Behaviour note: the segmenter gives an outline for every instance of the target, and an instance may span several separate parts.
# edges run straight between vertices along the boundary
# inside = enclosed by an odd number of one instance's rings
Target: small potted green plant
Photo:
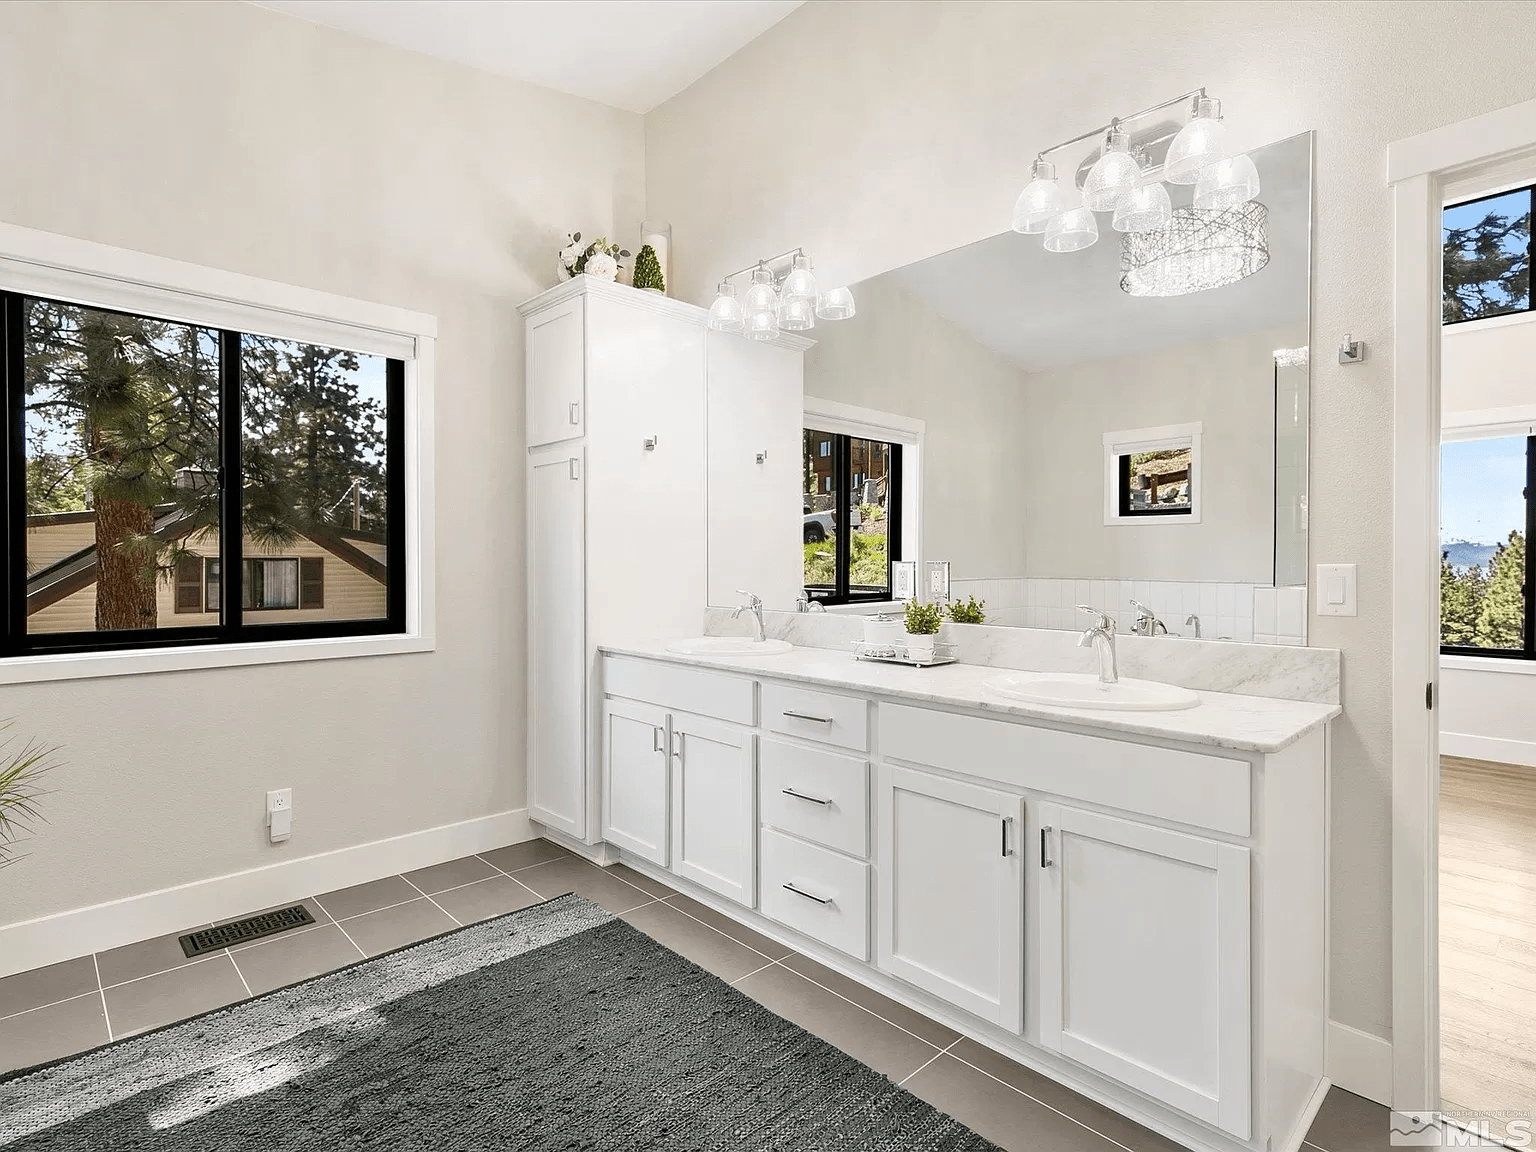
[[[11,737],[0,737],[0,868],[15,862],[19,857],[16,846],[31,824],[43,818],[36,803],[45,792],[40,786],[44,775],[54,767],[53,755],[57,750],[30,741],[17,749]],[[0,733],[11,727],[12,720],[0,721]]]
[[[906,650],[909,659],[920,662],[928,662],[934,659],[936,637],[943,622],[943,612],[939,605],[923,603],[915,599],[907,602],[905,610]]]
[[[657,254],[653,246],[646,243],[639,251],[635,259],[632,276],[632,287],[664,293],[666,289],[665,280]]]
[[[948,605],[947,613],[950,621],[956,624],[981,624],[985,622],[986,616],[984,610],[985,601],[977,600],[973,595],[967,597],[966,601],[956,600]]]

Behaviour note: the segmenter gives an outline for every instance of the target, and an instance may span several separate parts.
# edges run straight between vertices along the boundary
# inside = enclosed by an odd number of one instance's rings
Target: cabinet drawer
[[[760,911],[766,916],[861,960],[869,960],[869,866],[765,828],[760,832]]]
[[[869,856],[868,819],[868,763],[861,759],[763,737],[759,746],[759,813],[761,822],[860,858]]]
[[[745,725],[754,724],[754,682],[749,679],[664,663],[620,657],[606,657],[603,666],[603,690],[607,695],[656,704],[668,709]]]
[[[1251,765],[1246,761],[999,721],[881,703],[878,714],[882,756],[947,770],[1240,836],[1251,834]]]
[[[763,727],[769,731],[802,737],[853,750],[864,751],[868,748],[868,704],[864,699],[764,682],[762,689]]]

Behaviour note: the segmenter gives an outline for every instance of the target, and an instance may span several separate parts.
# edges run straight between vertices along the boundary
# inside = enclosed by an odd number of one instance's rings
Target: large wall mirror
[[[1062,629],[1082,626],[1074,605],[1091,602],[1133,627],[1132,599],[1148,606],[1172,635],[1303,643],[1305,614],[1312,136],[1306,133],[1250,152],[1260,174],[1263,228],[1244,240],[1265,248],[1263,267],[1232,284],[1178,296],[1138,296],[1124,290],[1121,237],[1102,216],[1099,242],[1080,252],[1050,253],[1036,237],[1007,232],[852,285],[858,314],[808,333],[817,343],[805,355],[805,417],[800,492],[804,589],[834,610],[869,610],[890,598],[890,560],[948,561],[952,595],[985,599],[988,623]],[[1175,208],[1188,201],[1190,189],[1173,187]]]

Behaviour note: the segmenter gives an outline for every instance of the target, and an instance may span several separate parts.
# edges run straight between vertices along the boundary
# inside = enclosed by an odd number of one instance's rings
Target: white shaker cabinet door
[[[578,296],[529,317],[525,331],[526,442],[529,448],[580,437],[585,432],[585,300]]]
[[[983,787],[889,765],[881,765],[879,788],[878,967],[975,1015],[1014,1031],[1021,1031],[1023,978],[1022,798]]]
[[[672,829],[672,871],[751,908],[755,903],[756,822],[755,799],[755,736],[748,729],[673,714]]]
[[[587,789],[585,765],[586,683],[583,451],[574,447],[534,454],[528,461],[528,542],[527,575],[528,688],[527,755],[529,814],[533,819],[582,839],[587,839]]]
[[[666,712],[657,706],[611,699],[605,706],[602,733],[604,756],[603,787],[603,839],[662,866],[668,864],[669,754],[670,721]]]
[[[1040,1044],[1245,1140],[1251,1132],[1249,852],[1246,848],[1049,803],[1038,810],[1042,836],[1039,848]]]

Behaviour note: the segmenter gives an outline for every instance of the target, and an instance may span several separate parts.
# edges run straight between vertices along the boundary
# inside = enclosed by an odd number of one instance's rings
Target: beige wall
[[[949,559],[954,578],[1021,577],[1025,561],[1025,517],[1017,500],[1023,481],[1021,444],[1023,372],[886,278],[875,279],[856,286],[857,313],[852,319],[819,327],[805,361],[805,395],[925,421],[925,436],[921,475],[922,559]]]
[[[808,248],[827,283],[851,283],[993,234],[1005,224],[1035,151],[1116,115],[1203,84],[1223,99],[1233,142],[1245,148],[1317,129],[1311,542],[1313,561],[1358,563],[1360,615],[1312,620],[1311,643],[1343,649],[1345,718],[1335,726],[1332,765],[1332,1014],[1340,1022],[1383,1036],[1390,1034],[1390,508],[1392,383],[1391,202],[1385,179],[1385,148],[1392,140],[1536,96],[1536,5],[1525,3],[1093,3],[808,3],[700,81],[647,116],[647,212],[674,223],[674,275],[682,296],[704,303],[717,275],[798,244]],[[1346,331],[1370,344],[1371,357],[1361,366],[1338,366],[1331,352]],[[757,117],[751,110],[789,90],[813,94],[793,116]]]
[[[27,162],[0,165],[0,220],[434,314],[437,318],[437,648],[436,653],[125,677],[3,688],[0,715],[17,717],[16,730],[64,745],[41,832],[0,886],[0,924],[524,806],[523,471],[523,352],[515,304],[554,282],[554,252],[566,231],[633,236],[642,217],[643,143],[640,117],[355,38],[248,4],[15,4],[0,5],[0,107],[6,108],[8,151]],[[277,848],[264,842],[263,791],[283,785],[295,788],[294,837]]]
[[[1021,504],[1029,525],[1028,577],[1272,583],[1274,568],[1274,348],[1298,345],[1306,333],[1277,329],[1124,357],[1091,360],[1025,376],[1022,393],[1025,417],[1019,446],[1026,467]],[[1201,516],[1199,524],[1177,517],[1104,525],[1104,433],[1195,422],[1202,423]]]

